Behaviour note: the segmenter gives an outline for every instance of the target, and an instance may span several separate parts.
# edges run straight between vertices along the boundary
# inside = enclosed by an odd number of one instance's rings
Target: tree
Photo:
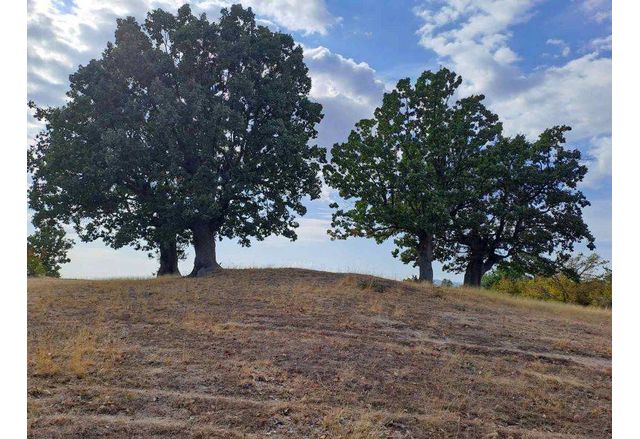
[[[35,210],[34,221],[52,220],[63,223],[72,223],[83,242],[100,239],[116,249],[130,244],[140,250],[159,250],[161,264],[157,275],[178,273],[178,255],[188,236],[179,222],[181,205],[172,177],[164,171],[172,159],[157,145],[151,144],[148,122],[154,103],[146,90],[156,78],[164,74],[158,54],[151,51],[151,44],[142,37],[132,19],[118,20],[115,44],[109,44],[99,60],[94,60],[71,75],[67,104],[57,108],[38,108],[31,102],[36,118],[46,123],[45,130],[39,134],[28,155],[28,166],[32,176],[32,183],[29,193],[30,207]]]
[[[33,249],[27,244],[27,277],[38,277],[46,275],[46,270],[42,262],[34,253]]]
[[[589,203],[577,185],[583,178],[587,170],[580,162],[580,151],[564,148],[565,138],[563,134],[571,128],[564,126],[558,126],[544,131],[535,142],[527,141],[523,135],[503,139],[484,152],[471,183],[477,194],[467,199],[454,213],[446,241],[453,256],[445,268],[465,272],[464,285],[479,286],[483,275],[498,263],[506,262],[526,273],[551,275],[570,256],[575,242],[585,239],[590,250],[594,248],[594,239],[582,217],[582,211]]]
[[[48,122],[48,128],[31,152],[34,181],[31,198],[37,211],[71,220],[86,239],[102,238],[112,246],[133,244],[145,249],[159,248],[160,254],[180,253],[175,244],[191,239],[196,252],[192,275],[203,275],[218,269],[215,239],[238,238],[241,245],[250,245],[251,236],[259,240],[276,233],[295,240],[295,214],[304,215],[303,196],[318,197],[320,192],[319,170],[325,156],[324,149],[306,144],[317,135],[315,126],[321,119],[321,105],[308,100],[311,83],[300,48],[290,36],[256,25],[254,14],[238,5],[222,10],[219,22],[210,23],[204,14],[197,18],[185,4],[175,16],[159,9],[150,12],[142,27],[132,17],[118,21],[115,45],[108,45],[100,60],[94,60],[71,77],[70,101],[63,108],[42,110],[38,114]],[[178,257],[167,257],[168,266]]]
[[[33,276],[44,275],[52,277],[60,277],[59,271],[62,264],[70,262],[70,260],[67,256],[67,252],[74,244],[73,240],[65,238],[65,232],[61,227],[48,224],[43,224],[31,235],[27,237],[27,260],[28,276]]]
[[[394,236],[396,247],[393,254],[406,263],[413,263],[419,267],[419,280],[433,282],[432,261],[436,258],[445,258],[448,247],[439,245],[449,227],[452,213],[476,190],[468,184],[480,152],[496,142],[502,128],[497,116],[485,108],[482,95],[471,96],[451,102],[462,81],[461,77],[443,67],[436,73],[425,71],[412,86],[409,78],[399,81],[395,90],[384,95],[382,106],[376,109],[373,118],[359,121],[345,143],[335,144],[332,149],[332,162],[324,168],[327,183],[338,189],[341,198],[354,201],[351,209],[340,209],[336,202],[330,234],[333,238],[344,239],[352,235],[373,238],[379,243]]]
[[[587,282],[599,279],[603,280],[611,277],[611,270],[609,262],[596,253],[592,253],[588,255],[582,253],[578,253],[567,260],[559,270],[563,274],[577,283]]]

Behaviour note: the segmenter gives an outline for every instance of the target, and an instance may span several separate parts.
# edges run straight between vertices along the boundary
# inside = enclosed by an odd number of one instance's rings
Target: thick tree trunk
[[[464,280],[464,285],[472,287],[479,287],[481,284],[481,280],[484,273],[484,265],[483,261],[481,257],[476,257],[472,256],[472,257],[468,263],[465,271]]]
[[[488,255],[486,262],[485,259],[482,255],[474,255],[472,254],[465,272],[464,281],[464,285],[467,286],[477,287],[481,286],[481,282],[483,275],[493,267],[498,260],[492,255]]]
[[[221,268],[216,259],[216,248],[215,235],[210,226],[205,222],[200,222],[191,227],[193,235],[193,242],[195,253],[194,267],[190,275],[192,277],[198,277],[205,276],[212,273]]]
[[[178,264],[178,256],[177,243],[175,238],[159,243],[160,259],[160,267],[157,273],[157,276],[170,275],[180,275]]]
[[[433,256],[433,235],[429,235],[420,241],[417,250],[418,255],[417,260],[417,264],[419,268],[419,281],[433,283],[433,270],[432,266]]]

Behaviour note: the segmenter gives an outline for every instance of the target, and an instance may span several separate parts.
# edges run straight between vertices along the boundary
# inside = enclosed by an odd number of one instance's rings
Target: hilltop
[[[516,438],[579,437],[592,438],[611,437],[611,315],[609,311],[516,299],[474,290],[439,288],[360,275],[328,273],[297,269],[225,270],[209,278],[175,278],[105,281],[30,279],[28,283],[28,415],[30,437],[237,437],[390,438],[459,437]]]

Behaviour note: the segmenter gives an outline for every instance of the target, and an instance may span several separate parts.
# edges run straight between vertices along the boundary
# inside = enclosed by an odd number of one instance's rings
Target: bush
[[[543,300],[577,304],[585,306],[611,307],[612,301],[612,285],[610,280],[604,279],[594,279],[583,282],[576,282],[562,273],[551,277],[536,277],[529,279],[515,279],[504,278],[499,280],[492,289],[499,292],[512,295]]]
[[[444,279],[440,282],[440,286],[443,287],[453,287],[454,285],[454,284],[451,280],[447,279]]]
[[[46,269],[40,258],[38,258],[29,246],[27,249],[27,275],[31,277],[38,277],[46,275]]]
[[[494,289],[499,282],[505,279],[514,281],[526,279],[528,277],[522,271],[517,269],[514,267],[505,264],[503,265],[499,265],[493,270],[487,273],[482,277],[481,282],[481,287],[489,289]]]
[[[612,280],[611,271],[608,267],[608,262],[594,254],[587,256],[580,254],[570,259],[556,274],[549,276],[528,276],[511,270],[507,267],[500,267],[484,276],[482,280],[483,287],[511,295],[543,300],[577,304],[585,306],[594,306],[610,308],[612,304]]]
[[[27,237],[27,260],[28,276],[41,276],[60,277],[60,273],[61,265],[70,261],[66,254],[73,244],[73,240],[67,239],[64,229],[60,225],[40,224],[33,234]]]

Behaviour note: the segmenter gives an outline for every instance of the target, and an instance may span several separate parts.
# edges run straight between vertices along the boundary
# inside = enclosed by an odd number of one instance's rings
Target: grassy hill
[[[611,315],[608,311],[515,299],[478,291],[429,287],[366,276],[328,273],[296,269],[250,270],[226,270],[212,278],[92,281],[33,279],[28,282],[29,355],[28,398],[29,433],[34,437],[232,437],[395,438],[458,437],[517,438],[611,437]]]

